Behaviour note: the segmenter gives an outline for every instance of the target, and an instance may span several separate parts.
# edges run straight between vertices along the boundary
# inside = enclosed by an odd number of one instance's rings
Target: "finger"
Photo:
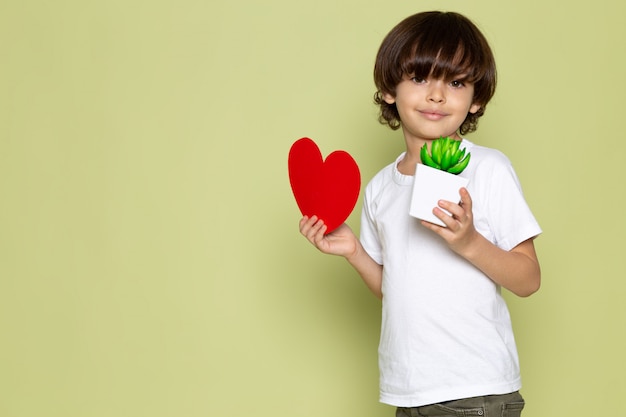
[[[301,219],[299,223],[299,227],[300,231],[303,235],[306,235],[308,231],[316,221],[315,216],[311,218],[305,215]]]
[[[312,239],[317,230],[316,225],[323,222],[315,216],[309,218],[305,216],[301,221],[300,232],[308,239],[312,241]]]
[[[444,223],[447,228],[450,229],[457,223],[454,217],[445,211],[438,207],[433,208],[433,214]],[[433,224],[434,227],[438,228],[442,228],[442,226]],[[451,204],[453,203],[445,202]],[[444,207],[447,211],[448,209]]]
[[[465,217],[465,212],[464,208],[460,204],[456,204],[449,201],[443,200],[439,200],[439,207],[448,212],[450,217],[457,220],[461,219]]]
[[[318,248],[320,245],[324,240],[327,227],[322,221],[320,221],[314,226],[315,228],[315,233],[313,236],[313,242],[315,243]]]
[[[305,227],[309,219],[308,216],[304,216],[300,219],[299,224],[299,228],[300,232],[302,232],[304,227]]]
[[[461,197],[461,201],[460,205],[462,205],[465,210],[471,213],[472,211],[472,205],[473,205],[471,197],[468,190],[464,187],[459,190],[459,193]]]
[[[441,230],[446,228],[439,225],[429,222],[430,221],[421,220],[420,222],[422,226],[438,234],[441,234]]]
[[[323,237],[323,230],[326,230],[326,226],[323,221],[323,220],[315,218],[315,220],[312,224],[307,235],[308,238],[313,242],[320,241],[320,235],[322,239]]]

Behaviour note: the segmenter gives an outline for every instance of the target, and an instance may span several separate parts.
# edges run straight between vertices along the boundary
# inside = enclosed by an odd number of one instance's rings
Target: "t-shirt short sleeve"
[[[383,265],[382,246],[378,237],[374,215],[375,206],[373,205],[372,198],[373,189],[375,186],[375,180],[366,188],[361,217],[361,221],[360,240],[363,247],[373,260],[380,265]]]
[[[541,233],[541,229],[526,201],[518,178],[509,160],[502,154],[498,154],[497,158],[490,159],[484,166],[478,168],[476,175],[487,176],[490,180],[481,182],[484,186],[484,208],[494,242],[497,246],[505,250],[510,250],[527,239],[535,237]]]

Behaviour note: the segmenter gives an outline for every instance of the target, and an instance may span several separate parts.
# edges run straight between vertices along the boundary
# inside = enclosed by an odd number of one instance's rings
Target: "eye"
[[[411,77],[411,81],[412,81],[418,84],[424,83],[426,80],[424,78],[418,77]]]
[[[450,82],[450,85],[454,88],[460,88],[465,86],[465,83],[461,80],[454,80]]]

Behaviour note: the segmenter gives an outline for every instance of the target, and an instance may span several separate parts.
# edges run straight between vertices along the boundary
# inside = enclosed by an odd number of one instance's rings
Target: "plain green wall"
[[[3,0],[0,5],[0,415],[4,417],[259,416],[392,416],[393,408],[378,404],[376,356],[380,305],[343,260],[318,254],[297,232],[298,212],[289,187],[286,165],[289,145],[302,136],[313,137],[325,153],[345,148],[358,160],[365,181],[402,151],[402,136],[377,124],[371,76],[373,59],[381,39],[400,19],[418,11],[443,8],[465,13],[482,28],[495,50],[500,72],[498,92],[472,141],[501,149],[511,158],[545,234],[536,241],[543,269],[543,288],[528,300],[507,295],[514,320],[523,370],[526,417],[614,415],[625,391],[625,232],[623,167],[626,148],[624,131],[626,8],[621,2],[405,1],[235,1],[166,0],[60,1]],[[358,230],[359,204],[349,223]]]

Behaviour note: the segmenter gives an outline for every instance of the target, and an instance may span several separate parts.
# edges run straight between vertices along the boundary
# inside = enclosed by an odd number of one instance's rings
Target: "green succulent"
[[[441,137],[432,141],[430,155],[426,144],[422,147],[420,152],[421,160],[423,164],[439,170],[445,171],[452,174],[460,174],[469,164],[471,153],[466,153],[465,148],[460,149],[461,141],[445,137]]]

